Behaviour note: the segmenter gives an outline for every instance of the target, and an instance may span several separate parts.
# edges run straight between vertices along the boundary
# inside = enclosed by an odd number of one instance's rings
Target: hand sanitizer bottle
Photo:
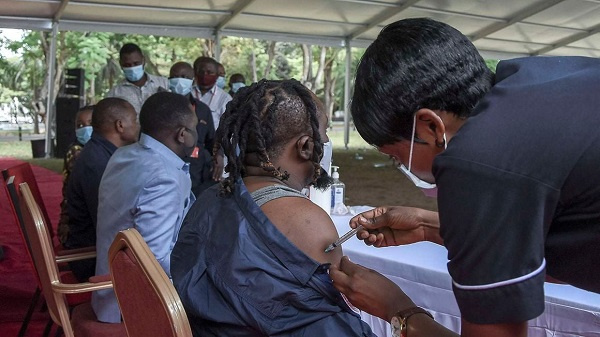
[[[333,215],[344,215],[348,213],[348,208],[344,205],[345,185],[339,178],[339,167],[335,166],[331,166],[332,172],[333,183],[331,186],[331,206],[332,204],[331,213]]]

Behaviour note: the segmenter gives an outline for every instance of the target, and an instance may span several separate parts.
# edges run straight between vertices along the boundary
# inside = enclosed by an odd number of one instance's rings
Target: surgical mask
[[[136,82],[140,80],[144,75],[144,64],[136,66],[130,67],[123,67],[122,69],[127,80],[131,82]]]
[[[332,154],[332,143],[333,142],[329,141],[325,143],[323,143],[323,156],[320,162],[320,166],[328,173],[326,174],[331,174]]]
[[[231,90],[233,93],[237,93],[238,90],[246,86],[243,82],[236,82],[231,84]]]
[[[428,197],[437,197],[437,185],[434,183],[429,183],[421,179],[411,172],[412,161],[414,142],[416,127],[416,114],[415,114],[411,139],[411,142],[409,156],[409,164],[407,169],[403,164],[397,168],[401,171]],[[444,132],[443,138],[444,142],[444,148],[448,147],[447,146],[446,136]]]
[[[85,145],[90,139],[93,131],[93,127],[91,126],[83,126],[85,127],[78,128],[75,130],[77,141],[83,145]]]
[[[216,85],[220,88],[222,89],[224,88],[226,84],[225,79],[225,77],[221,76],[219,76],[216,81]]]
[[[192,79],[182,78],[170,78],[169,81],[169,87],[172,92],[182,95],[187,95],[191,92],[193,81]]]

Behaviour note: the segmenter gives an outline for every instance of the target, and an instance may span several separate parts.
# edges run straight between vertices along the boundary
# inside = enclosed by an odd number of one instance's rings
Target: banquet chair
[[[7,194],[15,220],[19,226],[21,237],[27,249],[27,252],[30,257],[30,262],[34,271],[36,268],[33,259],[30,241],[27,235],[24,225],[23,216],[19,199],[20,192],[15,187],[15,176],[9,176],[5,181],[4,188]],[[70,261],[79,260],[89,258],[95,258],[95,249],[83,248],[85,249],[62,250],[54,254],[56,262],[63,264]],[[24,336],[36,306],[37,306],[41,292],[41,282],[36,272],[37,286],[17,336],[20,337]],[[69,295],[67,298],[70,307],[90,300],[90,293],[85,294]],[[62,271],[59,276],[63,282],[70,283],[76,283],[78,279],[69,271]]]
[[[89,301],[70,308],[65,294],[74,294],[87,293],[98,290],[111,288],[113,284],[109,281],[88,282],[67,284],[63,282],[59,276],[59,270],[53,250],[49,233],[40,209],[35,200],[27,183],[20,183],[19,188],[20,193],[19,199],[25,230],[30,243],[32,257],[43,294],[46,300],[48,310],[53,321],[61,327],[66,337],[105,337],[112,336],[117,337],[126,335],[124,324],[114,324],[98,322]],[[14,185],[9,181],[9,188],[14,190]]]
[[[131,228],[118,233],[109,250],[109,265],[111,278],[124,323],[129,337],[191,337],[192,335],[188,319],[182,303],[172,283],[142,237],[136,229]]]
[[[38,186],[37,182],[30,164],[25,162],[26,163],[19,164],[6,169],[2,171],[3,179],[6,181],[9,177],[14,176],[14,183],[16,187],[23,182],[27,182],[30,188],[32,194],[35,200],[40,208],[45,221],[48,225],[51,238],[55,238],[55,234],[49,217]]]
[[[28,163],[22,163],[3,170],[2,171],[2,175],[5,182],[12,176],[14,178],[13,182],[16,187],[23,182],[27,182],[30,187],[30,189],[35,200],[39,206],[51,237],[51,242],[54,242],[55,235],[53,227],[48,214],[34,174],[30,164]],[[95,252],[95,247],[93,246],[69,250],[64,249],[60,244],[56,246],[53,246],[56,253],[59,258],[63,256],[81,252]],[[21,219],[17,208],[13,207],[13,212],[15,216],[15,220],[21,224]],[[59,263],[64,262],[69,262],[67,261],[59,261]]]

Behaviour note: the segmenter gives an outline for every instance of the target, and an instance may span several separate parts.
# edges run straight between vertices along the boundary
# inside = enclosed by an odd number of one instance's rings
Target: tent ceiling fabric
[[[480,52],[500,58],[521,55],[575,55],[600,57],[600,0],[406,0],[402,1],[384,0],[180,0],[176,1],[154,0],[83,0],[0,0],[0,28],[51,30],[53,22],[59,22],[59,30],[100,31],[208,38],[219,32],[221,36],[235,36],[324,45],[366,47],[386,24],[403,18],[428,17],[450,24],[470,37]]]

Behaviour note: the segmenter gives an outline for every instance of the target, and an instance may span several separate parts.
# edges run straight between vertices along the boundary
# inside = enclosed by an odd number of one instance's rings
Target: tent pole
[[[49,54],[50,57],[47,70],[48,82],[48,93],[46,105],[45,146],[45,158],[50,158],[52,154],[52,134],[51,130],[53,126],[53,121],[55,117],[53,112],[54,100],[54,90],[55,92],[54,83],[56,56],[56,43],[59,23],[55,21],[52,25],[52,36]]]
[[[350,110],[349,112],[350,100],[350,80],[351,68],[352,56],[351,52],[350,39],[345,39],[346,55],[345,70],[344,93],[344,140],[345,148],[348,149],[349,139],[349,118]]]

